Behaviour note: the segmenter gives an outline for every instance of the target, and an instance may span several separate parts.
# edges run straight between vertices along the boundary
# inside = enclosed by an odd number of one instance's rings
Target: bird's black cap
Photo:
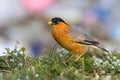
[[[55,17],[51,19],[52,26],[53,25],[55,25],[59,23],[60,22],[64,22],[64,23],[66,22],[62,19],[58,17]]]

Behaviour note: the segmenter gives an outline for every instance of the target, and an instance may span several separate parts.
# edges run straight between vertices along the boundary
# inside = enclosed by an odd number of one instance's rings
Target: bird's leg
[[[78,61],[83,55],[84,54],[80,54],[75,61]]]
[[[72,54],[68,60],[66,62],[70,61],[74,56],[74,54]]]
[[[83,54],[80,54],[75,61],[77,61],[83,56],[82,60],[81,58],[82,62],[81,60],[82,65],[82,69],[85,69],[84,62],[84,58]]]

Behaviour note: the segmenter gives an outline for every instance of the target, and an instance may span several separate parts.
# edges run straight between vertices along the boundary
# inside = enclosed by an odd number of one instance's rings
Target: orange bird
[[[83,56],[86,51],[88,47],[92,47],[101,49],[107,52],[109,52],[104,48],[103,47],[99,42],[98,42],[88,37],[86,34],[76,31],[69,26],[63,19],[56,17],[54,18],[52,18],[51,21],[48,22],[48,24],[52,25],[52,35],[58,44],[62,47],[71,52],[72,52],[72,55],[68,60],[72,59],[76,54],[80,54],[79,55],[76,59],[75,61],[78,61],[79,60],[81,56]]]

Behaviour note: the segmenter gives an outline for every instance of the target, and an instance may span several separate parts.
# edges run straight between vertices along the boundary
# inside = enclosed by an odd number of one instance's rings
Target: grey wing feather
[[[103,45],[102,46],[99,42],[92,39],[85,34],[76,30],[72,28],[71,28],[69,32],[69,36],[70,34],[73,38],[73,42],[74,41],[80,44],[88,45],[92,45],[97,47],[103,50],[104,51],[109,53],[109,51],[104,48]]]
[[[73,38],[73,41],[80,43],[85,43],[87,46],[87,44],[89,45],[92,44],[90,45],[95,44],[99,44],[99,42],[95,41],[89,37],[85,34],[76,30],[72,28],[71,28],[69,32],[69,36],[70,34]]]

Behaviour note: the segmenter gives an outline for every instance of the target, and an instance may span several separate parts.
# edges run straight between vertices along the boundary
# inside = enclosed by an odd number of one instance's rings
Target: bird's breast
[[[67,46],[68,43],[69,45],[70,41],[71,43],[72,37],[68,35],[64,32],[62,31],[54,30],[52,34],[55,40],[62,46]]]

